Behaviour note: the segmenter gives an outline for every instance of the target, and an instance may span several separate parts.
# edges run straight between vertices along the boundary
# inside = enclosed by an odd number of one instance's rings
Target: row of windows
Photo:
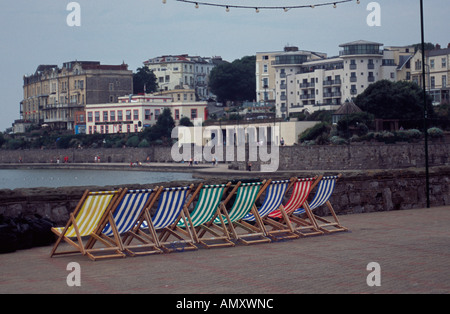
[[[121,133],[125,132],[126,131],[127,133],[134,132],[138,132],[138,124],[131,124],[123,125],[119,124],[117,125],[110,125],[112,126],[107,125],[93,126],[89,126],[88,133],[89,134],[100,133],[100,134]]]
[[[117,110],[93,111],[87,111],[87,122],[103,122],[126,121],[136,121],[140,120],[139,109],[135,109],[131,110]],[[153,115],[150,109],[144,109],[144,120],[151,120]],[[190,119],[193,120],[198,117],[198,112],[196,108],[190,109]],[[174,109],[174,119],[178,120],[182,117],[179,109]],[[154,109],[154,119],[157,120],[161,112],[160,109]],[[125,116],[123,115],[125,111]]]

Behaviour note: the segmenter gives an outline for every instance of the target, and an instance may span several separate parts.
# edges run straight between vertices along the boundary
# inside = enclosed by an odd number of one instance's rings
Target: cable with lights
[[[192,4],[194,4],[195,8],[199,8],[200,5],[205,6],[223,7],[226,9],[226,13],[230,11],[230,8],[247,9],[254,9],[257,14],[261,10],[270,9],[275,10],[280,9],[286,12],[292,9],[313,8],[323,6],[328,6],[332,5],[335,9],[338,4],[346,3],[355,1],[355,0],[342,0],[330,2],[326,2],[314,4],[301,5],[281,6],[256,6],[258,7],[253,6],[243,5],[223,4],[208,2],[203,2],[188,0],[175,0],[178,2],[182,2]],[[356,0],[356,3],[360,5],[360,0]],[[161,0],[164,4],[168,1],[165,0]]]

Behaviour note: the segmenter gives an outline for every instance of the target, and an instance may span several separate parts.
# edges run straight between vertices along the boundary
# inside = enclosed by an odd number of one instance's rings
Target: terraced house
[[[23,77],[23,99],[20,104],[20,110],[21,120],[40,125],[45,125],[51,128],[73,130],[75,126],[76,118],[84,121],[84,111],[86,104],[101,103],[110,103],[117,102],[119,97],[131,94],[133,90],[133,75],[127,64],[111,65],[103,65],[96,61],[67,61],[60,69],[57,65],[39,65],[34,74]]]

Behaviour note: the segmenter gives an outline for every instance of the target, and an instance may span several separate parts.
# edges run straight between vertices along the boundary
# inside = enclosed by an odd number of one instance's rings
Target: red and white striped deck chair
[[[304,204],[312,189],[317,185],[320,180],[321,176],[314,176],[316,177],[304,178],[297,178],[293,179],[292,190],[290,197],[286,204],[282,204],[279,209],[274,211],[263,220],[265,224],[273,227],[272,230],[268,230],[268,234],[272,236],[274,240],[298,238],[299,236],[308,235],[312,233],[322,234],[315,224],[305,224],[299,225],[297,222],[293,224],[290,218],[293,212]],[[305,230],[312,230],[309,234],[304,233]],[[279,234],[284,234],[284,236],[279,237]]]

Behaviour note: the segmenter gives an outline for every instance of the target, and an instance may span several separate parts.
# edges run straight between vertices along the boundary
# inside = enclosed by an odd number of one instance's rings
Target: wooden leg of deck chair
[[[58,238],[51,252],[50,257],[58,255],[64,255],[78,253],[85,255],[85,250],[82,238],[79,233],[79,232],[73,212],[72,214],[71,212],[69,220],[67,224],[61,233],[55,228],[50,229],[58,236]],[[56,252],[56,251],[62,240],[63,240],[69,244],[73,247],[78,249],[74,251],[70,251]],[[65,236],[66,233],[71,224],[76,232],[77,243]]]
[[[323,223],[318,223],[318,227],[326,233],[340,232],[344,231],[348,231],[348,229],[340,224],[339,220],[334,210],[334,209],[329,201],[327,201],[326,204],[331,214],[334,219],[334,223],[322,217],[315,215],[315,219]],[[331,227],[334,229],[329,229],[329,227]]]
[[[308,219],[303,219],[299,217],[292,214],[291,213],[290,220],[297,225],[294,228],[296,233],[297,233],[302,236],[304,236],[323,235],[324,233],[318,226],[314,216],[310,208],[306,202],[303,205]]]

